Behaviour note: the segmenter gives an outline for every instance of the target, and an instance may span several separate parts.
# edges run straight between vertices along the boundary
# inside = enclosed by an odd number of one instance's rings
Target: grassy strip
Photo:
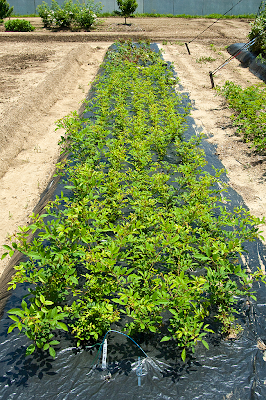
[[[255,19],[256,15],[257,14],[248,14],[232,15],[212,14],[201,16],[203,15],[193,15],[181,14],[177,15],[169,14],[147,13],[136,13],[135,12],[134,17],[140,18],[144,17],[159,18],[182,18],[191,19],[196,18],[196,19],[200,18],[207,19],[219,19],[217,18],[226,19]],[[111,17],[115,17],[118,16],[117,12],[103,12],[98,14],[98,17],[103,18]],[[32,17],[39,17],[39,15],[37,14],[27,14],[23,15],[17,14],[12,14],[11,17],[21,18]]]
[[[222,88],[217,88],[218,93],[224,96],[228,102],[229,108],[233,108],[234,113],[230,116],[233,121],[233,125],[237,127],[237,131],[243,135],[244,141],[250,143],[252,147],[255,147],[257,151],[265,153],[266,147],[266,130],[265,132],[266,120],[265,112],[266,106],[266,93],[264,84],[254,85],[244,89],[232,82],[227,81]]]
[[[120,321],[129,335],[138,332],[157,334],[162,341],[173,340],[182,350],[181,358],[185,361],[188,349],[193,351],[200,340],[208,348],[205,336],[212,331],[205,318],[210,317],[219,322],[222,333],[229,332],[234,324],[238,296],[254,297],[251,283],[262,276],[260,269],[250,275],[238,263],[239,254],[244,252],[243,242],[258,238],[257,219],[252,217],[244,208],[237,208],[233,214],[227,211],[221,192],[220,171],[214,171],[214,175],[204,172],[205,161],[203,152],[198,148],[201,138],[195,137],[188,142],[182,141],[187,111],[182,110],[182,97],[172,89],[176,82],[172,69],[145,43],[122,42],[108,52],[101,74],[96,80],[93,87],[94,96],[87,104],[86,116],[81,121],[75,113],[59,122],[59,127],[64,127],[67,135],[61,140],[65,150],[69,152],[69,162],[58,167],[68,176],[67,186],[74,193],[70,200],[62,195],[49,205],[45,216],[33,216],[35,221],[29,229],[39,234],[32,243],[27,243],[28,227],[24,227],[7,250],[11,252],[17,249],[28,256],[28,261],[20,264],[9,286],[15,290],[17,283],[31,283],[28,301],[23,300],[20,308],[8,311],[13,322],[8,331],[17,328],[33,341],[26,353],[31,354],[36,347],[48,350],[53,357],[58,340],[54,338],[58,329],[70,331],[79,345],[99,340],[114,322]],[[164,311],[170,312],[170,320],[166,323],[161,316]],[[126,314],[128,323],[123,323]]]
[[[147,13],[135,13],[133,17],[141,18],[145,17],[158,18],[179,18],[194,19],[192,18],[199,19],[251,19],[255,19],[256,15],[257,14],[251,14],[229,15],[225,15],[213,13],[214,14],[202,15],[197,15],[179,14],[175,15],[171,14]],[[115,12],[104,12],[99,14],[99,17],[113,17],[118,16],[118,12],[114,11]]]
[[[28,18],[39,17],[39,15],[37,14],[22,14],[22,15],[20,14],[12,13],[10,17],[13,18]]]

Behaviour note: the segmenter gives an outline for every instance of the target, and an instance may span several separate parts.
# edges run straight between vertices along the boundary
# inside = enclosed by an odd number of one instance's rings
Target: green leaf
[[[7,333],[11,333],[16,326],[17,328],[17,324],[15,322],[14,324],[10,325],[8,329]]]
[[[7,251],[6,253],[3,253],[2,257],[1,255],[1,260],[2,260],[8,255]]]
[[[35,345],[33,344],[31,344],[31,345],[27,347],[26,352],[25,351],[26,356],[29,355],[33,353],[35,349]]]
[[[47,300],[45,300],[44,305],[50,305],[54,304],[54,302]]]
[[[56,340],[54,340],[49,343],[51,346],[52,346],[60,344],[60,342]]]
[[[22,309],[25,311],[27,308],[27,303],[23,300],[21,304]]]
[[[36,340],[36,344],[38,348],[43,348],[43,342],[40,340]]]
[[[56,357],[56,353],[53,347],[49,347],[49,351],[50,355],[54,358]]]
[[[172,339],[172,337],[166,336],[164,336],[161,340],[160,342],[163,342],[168,341]]]
[[[70,281],[75,284],[78,284],[79,283],[77,278],[73,276],[69,276]]]
[[[10,315],[9,318],[10,318],[14,321],[19,322],[19,318],[18,317],[14,315]]]
[[[50,317],[53,318],[57,315],[58,311],[57,312],[57,307],[54,307],[51,311]]]
[[[12,248],[11,247],[7,245],[3,245],[4,248],[9,251],[12,251]]]
[[[124,301],[123,300],[114,298],[113,300],[112,298],[112,301],[119,304],[124,305]]]
[[[31,252],[27,253],[28,256],[34,259],[41,259],[42,257],[39,253],[35,252]]]
[[[41,307],[41,303],[38,298],[35,298],[35,304],[39,307]]]
[[[15,308],[14,309],[10,309],[8,312],[9,314],[13,314],[17,315],[21,317],[24,317],[24,313],[21,309]]]
[[[66,324],[62,322],[57,322],[57,326],[59,326],[59,329],[63,329],[64,331],[68,331],[68,328]]]
[[[181,357],[183,361],[184,363],[186,359],[186,349],[184,348],[181,354]]]
[[[250,296],[254,301],[258,301],[257,300],[256,296],[252,295]]]
[[[169,300],[165,299],[161,299],[154,302],[155,305],[165,304],[168,304],[169,302]]]
[[[202,340],[202,344],[209,350],[209,346],[207,342],[204,340]]]
[[[49,346],[50,347],[49,343],[47,343],[43,346],[43,350],[46,350],[44,351],[48,350]]]
[[[41,293],[40,297],[40,301],[44,304],[45,302],[45,298]]]
[[[200,254],[194,254],[193,256],[197,259],[202,260],[200,261],[205,261],[210,260],[210,258],[202,255]]]

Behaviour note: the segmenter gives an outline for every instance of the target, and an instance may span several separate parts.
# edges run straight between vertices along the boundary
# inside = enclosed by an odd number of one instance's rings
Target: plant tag
[[[102,362],[102,369],[106,369],[107,365],[107,339],[105,339],[103,346]]]
[[[138,366],[136,370],[136,374],[138,378],[138,386],[141,386],[141,382],[142,370],[142,366],[141,364],[140,357],[138,357]]]

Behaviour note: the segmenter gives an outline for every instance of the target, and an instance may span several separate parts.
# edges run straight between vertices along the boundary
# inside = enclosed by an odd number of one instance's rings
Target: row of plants
[[[206,337],[214,328],[210,325],[214,320],[223,334],[237,328],[238,300],[246,296],[255,298],[252,287],[253,280],[265,279],[260,269],[252,273],[241,267],[238,257],[245,252],[243,243],[257,239],[259,219],[252,217],[245,208],[236,208],[233,213],[227,210],[223,184],[220,177],[223,171],[214,170],[212,174],[206,172],[204,152],[199,147],[202,137],[196,136],[187,141],[182,140],[189,108],[183,108],[183,98],[173,90],[176,82],[172,66],[165,63],[160,54],[152,51],[148,43],[134,44],[130,42],[118,42],[108,53],[92,89],[93,94],[87,102],[85,115],[81,119],[76,112],[58,122],[58,127],[67,131],[60,144],[69,155],[67,161],[58,165],[58,172],[67,180],[66,187],[72,191],[71,199],[62,194],[46,207],[46,215],[32,215],[32,225],[22,228],[15,236],[3,257],[17,250],[27,256],[27,261],[18,264],[9,289],[15,289],[18,284],[29,284],[29,295],[23,299],[20,307],[8,311],[13,322],[7,332],[16,328],[33,342],[26,349],[26,355],[42,348],[53,356],[60,339],[60,330],[67,331],[79,346],[96,343],[115,323],[130,336],[138,332],[154,334],[162,341],[173,340],[181,350],[181,357],[185,361],[188,350],[194,352],[198,341],[208,348]],[[29,243],[28,237],[33,233],[36,237]]]
[[[58,4],[56,0],[51,0],[51,7],[45,2],[38,6],[37,9],[39,15],[42,19],[45,28],[56,28],[63,29],[76,28],[80,28],[86,30],[90,30],[91,27],[95,22],[98,14],[102,8],[100,3],[95,4],[93,0],[87,0],[83,2],[68,0],[64,2],[62,7]]]
[[[227,81],[222,88],[217,87],[217,91],[226,98],[229,108],[233,109],[233,113],[231,117],[233,125],[237,127],[237,131],[243,136],[243,140],[249,143],[259,152],[265,153],[266,145],[266,133],[265,129],[266,123],[266,116],[265,112],[266,108],[266,93],[264,84],[253,85],[247,88],[241,88],[241,86],[229,81]]]
[[[66,29],[73,28],[79,28],[89,30],[96,20],[98,14],[99,17],[102,8],[101,3],[95,4],[93,0],[86,0],[86,2],[82,3],[77,0],[74,1],[70,0],[66,0],[63,4],[62,9],[56,1],[57,0],[52,0],[51,8],[46,2],[44,2],[36,8],[43,21],[44,27],[49,28],[62,28]],[[137,0],[117,0],[117,5],[120,11],[116,11],[116,15],[120,15],[125,17],[125,25],[127,18],[133,15],[138,6]]]
[[[22,32],[29,32],[35,30],[35,26],[34,28],[29,21],[21,19],[10,20],[10,19],[4,23],[5,29],[6,31],[10,31],[17,32],[15,31]],[[0,0],[0,23],[3,23],[5,17],[6,18],[11,18],[9,17],[13,14],[14,6],[10,7],[9,3],[5,0]]]
[[[30,32],[35,30],[35,28],[29,21],[22,19],[11,19],[13,20],[9,20],[4,23],[5,29],[6,31],[11,32]]]

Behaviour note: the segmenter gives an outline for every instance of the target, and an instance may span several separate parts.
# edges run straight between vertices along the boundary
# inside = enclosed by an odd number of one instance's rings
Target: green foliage
[[[35,341],[26,350],[26,355],[32,354],[36,347],[45,350],[49,350],[50,356],[55,357],[55,351],[53,347],[61,342],[53,339],[54,335],[53,331],[56,329],[68,331],[67,326],[62,321],[67,315],[67,313],[63,312],[62,308],[55,306],[53,302],[45,299],[46,298],[42,295],[35,297],[35,299],[31,298],[31,303],[29,307],[25,300],[22,301],[21,308],[15,308],[8,311],[10,318],[15,322],[7,329],[9,334],[14,328],[18,328],[20,332],[24,333],[29,339]]]
[[[199,15],[179,14],[169,14],[149,13],[136,13],[136,17],[142,17],[163,18],[178,18],[195,19],[193,18],[202,19],[253,19],[257,16],[254,14],[250,14],[230,15],[224,15],[215,13],[206,15]],[[110,15],[105,15],[108,16],[112,16]]]
[[[225,188],[220,179],[221,171],[214,171],[212,175],[203,170],[206,164],[203,151],[199,148],[201,137],[194,137],[187,142],[182,140],[189,108],[183,109],[183,98],[173,90],[176,82],[171,65],[166,68],[160,53],[153,52],[148,44],[141,42],[137,45],[130,41],[116,43],[116,49],[110,49],[102,66],[102,74],[97,77],[93,86],[94,97],[87,101],[86,110],[93,118],[80,119],[76,112],[58,122],[58,128],[64,128],[66,133],[60,142],[70,159],[58,165],[58,173],[68,177],[67,187],[73,194],[70,200],[62,195],[46,207],[46,215],[34,215],[32,225],[21,229],[4,255],[17,249],[29,258],[18,266],[10,284],[11,290],[21,283],[28,283],[30,308],[24,302],[19,309],[9,310],[14,323],[9,329],[19,328],[33,343],[28,347],[27,354],[33,352],[37,346],[55,355],[53,337],[58,329],[67,329],[75,338],[78,346],[98,340],[110,329],[112,323],[126,321],[123,328],[129,335],[138,332],[159,334],[162,341],[173,340],[182,350],[181,358],[185,361],[188,352],[194,351],[199,341],[208,349],[207,337],[212,331],[205,318],[219,320],[223,334],[230,329],[237,314],[237,298],[244,296],[253,296],[251,284],[254,279],[263,279],[261,270],[251,274],[241,268],[238,262],[239,255],[245,252],[243,245],[245,241],[257,239],[259,219],[253,218],[245,209],[239,208],[233,213],[227,211],[223,192]],[[27,236],[35,232],[36,237],[30,244]],[[164,321],[163,315],[167,310],[170,315],[169,321]]]
[[[229,107],[233,109],[234,113],[231,117],[235,126],[237,126],[238,132],[242,133],[245,141],[251,143],[252,147],[256,147],[257,150],[265,152],[266,144],[266,134],[265,130],[266,118],[265,114],[266,102],[266,93],[264,84],[254,85],[244,89],[232,82],[227,81],[221,89],[217,89],[227,100]]]
[[[216,60],[215,58],[208,56],[210,57],[204,56],[201,57],[197,59],[196,60],[197,64],[198,63],[214,62]]]
[[[28,21],[23,19],[13,19],[15,20],[10,20],[6,21],[4,25],[6,31],[17,32],[30,32],[36,29],[35,28],[35,27],[31,25],[32,24]]]
[[[126,23],[126,18],[127,18],[134,14],[134,13],[138,6],[138,4],[136,0],[117,0],[117,4],[118,6],[121,11],[121,15],[125,17],[125,25]]]
[[[38,17],[38,14],[18,14],[13,12],[12,15],[12,17],[23,18],[28,18],[33,17],[31,18]]]
[[[80,3],[79,1],[66,0],[61,8],[58,3],[54,0],[52,0],[51,8],[45,1],[37,7],[38,12],[43,21],[44,27],[49,28],[67,29],[74,28],[80,28],[88,31],[95,22],[97,17],[96,13],[98,13],[101,9],[100,3],[94,4],[93,0],[88,0],[84,3]]]
[[[8,18],[12,14],[14,7],[10,7],[9,2],[8,4],[6,0],[0,0],[0,21],[4,19],[4,18]]]
[[[258,13],[255,19],[251,25],[251,30],[248,36],[250,41],[251,39],[257,38],[254,44],[252,45],[251,50],[256,53],[266,55],[266,31],[265,33],[266,27],[266,2],[262,1],[260,5]]]

